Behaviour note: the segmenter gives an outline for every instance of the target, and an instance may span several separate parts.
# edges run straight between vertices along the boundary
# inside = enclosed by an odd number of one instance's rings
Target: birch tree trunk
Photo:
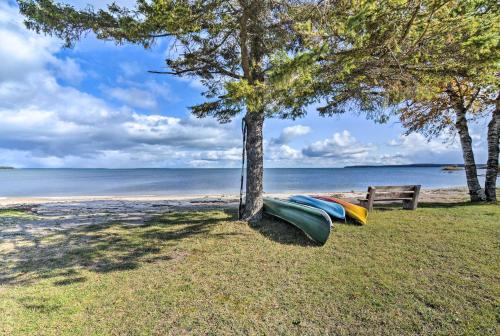
[[[246,149],[247,157],[246,180],[246,195],[245,206],[243,214],[243,220],[254,222],[258,221],[262,218],[263,196],[263,135],[264,113],[256,112],[247,112],[246,116],[247,130],[247,136]]]
[[[477,176],[477,170],[472,147],[472,140],[470,136],[466,116],[466,108],[457,108],[456,113],[457,118],[455,125],[459,134],[461,144],[467,183],[471,201],[474,202],[480,202],[485,200],[484,190],[482,189]]]
[[[492,202],[496,202],[496,185],[498,173],[499,155],[500,122],[500,93],[496,99],[496,107],[492,114],[492,118],[488,125],[488,155],[486,175],[485,182],[485,188],[486,200]]]

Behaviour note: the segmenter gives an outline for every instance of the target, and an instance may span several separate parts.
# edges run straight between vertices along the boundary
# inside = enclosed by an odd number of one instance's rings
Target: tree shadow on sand
[[[143,224],[132,225],[118,222],[94,225],[86,225],[63,229],[55,227],[42,232],[32,225],[19,224],[13,227],[0,226],[0,247],[5,247],[0,256],[0,285],[16,285],[30,283],[45,279],[54,279],[57,286],[63,286],[86,281],[85,277],[80,273],[82,269],[98,273],[103,273],[136,269],[142,264],[183,258],[187,253],[182,252],[182,241],[200,237],[222,239],[231,233],[215,233],[210,229],[219,222],[235,219],[234,212],[216,211],[190,212],[184,211],[167,213]]]

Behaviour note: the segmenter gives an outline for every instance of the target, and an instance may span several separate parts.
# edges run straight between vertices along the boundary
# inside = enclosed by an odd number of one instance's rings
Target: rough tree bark
[[[263,198],[263,134],[264,114],[259,112],[247,112],[246,116],[247,130],[247,134],[246,151],[247,155],[246,182],[246,195],[245,206],[242,219],[250,222],[255,222],[260,220],[262,216]]]
[[[471,201],[474,202],[480,202],[485,200],[484,190],[482,189],[477,176],[477,170],[472,147],[472,140],[470,136],[466,116],[466,108],[463,107],[456,110],[456,117],[457,117],[455,125],[458,132],[461,144],[467,183]]]
[[[246,186],[245,207],[243,213],[243,220],[254,222],[258,221],[262,218],[263,202],[263,139],[264,107],[258,107],[258,103],[254,102],[247,106],[246,120],[247,128],[246,153],[247,162],[246,175]],[[263,30],[260,25],[259,16],[264,7],[263,1],[244,1],[240,0],[243,9],[240,21],[240,31],[241,65],[245,79],[253,86],[255,83],[264,81],[264,75],[261,65],[263,54],[263,46],[261,36]]]
[[[499,155],[500,122],[500,93],[496,99],[496,106],[494,111],[493,111],[491,120],[488,125],[488,155],[486,175],[485,182],[485,188],[486,200],[492,202],[496,202],[496,185],[498,173]]]

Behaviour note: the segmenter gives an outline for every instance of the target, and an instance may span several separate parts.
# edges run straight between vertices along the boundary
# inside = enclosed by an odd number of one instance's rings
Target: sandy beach
[[[131,196],[84,196],[62,197],[25,197],[19,198],[9,197],[0,199],[0,210],[16,209],[24,211],[29,216],[0,219],[0,223],[7,221],[11,224],[19,225],[36,231],[54,228],[61,229],[85,225],[98,225],[117,221],[132,225],[141,224],[157,216],[174,211],[195,211],[209,209],[234,208],[238,206],[239,196],[234,194],[223,194],[219,195],[177,195],[165,196],[153,195]],[[451,188],[447,189],[425,189],[421,191],[420,202],[447,203],[466,201],[468,196],[465,188]],[[331,195],[348,200],[354,203],[358,203],[358,198],[363,198],[366,193],[362,191],[319,193],[317,195]],[[293,193],[270,193],[265,196],[283,199],[288,198]]]
[[[199,205],[230,205],[238,202],[238,195],[234,194],[215,194],[211,195],[145,195],[123,196],[112,195],[108,196],[73,196],[51,197],[0,197],[0,207],[8,208],[25,205],[30,205],[54,203],[75,203],[105,201],[136,202],[169,202],[172,204],[196,207]],[[420,195],[420,202],[428,202],[447,203],[463,201],[467,200],[468,195],[466,187],[458,188],[422,189]],[[358,198],[364,197],[366,191],[335,192],[333,191],[329,193],[315,193],[315,195],[329,196],[333,195],[337,197],[346,199],[356,203]],[[266,193],[265,197],[273,197],[283,199],[298,193]]]

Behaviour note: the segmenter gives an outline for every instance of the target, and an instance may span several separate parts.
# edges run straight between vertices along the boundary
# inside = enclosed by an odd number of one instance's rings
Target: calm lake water
[[[236,194],[239,190],[240,169],[15,169],[13,170],[0,170],[0,197],[17,196],[25,197],[30,196],[128,195],[225,194]],[[466,183],[464,171],[444,172],[439,168],[383,167],[379,168],[343,168],[321,169],[265,169],[264,187],[266,192],[319,192],[364,190],[370,185],[421,184],[425,188],[464,186]]]

